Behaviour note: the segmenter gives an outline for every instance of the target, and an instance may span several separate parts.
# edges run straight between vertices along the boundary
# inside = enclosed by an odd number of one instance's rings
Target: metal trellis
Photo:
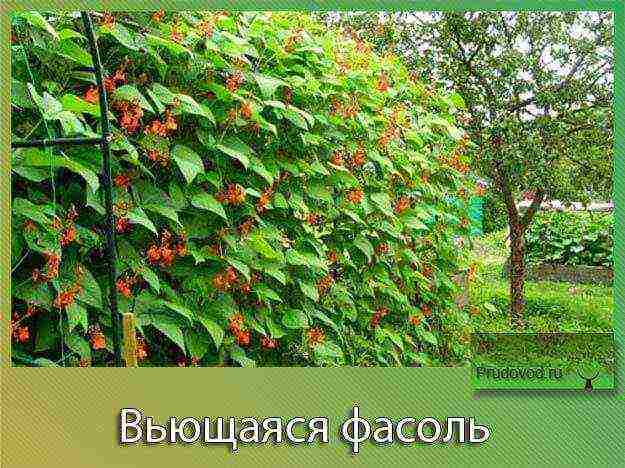
[[[118,307],[116,285],[116,235],[112,196],[111,155],[110,144],[111,136],[108,115],[108,104],[106,90],[103,83],[103,69],[91,19],[89,12],[83,11],[81,15],[92,58],[93,67],[82,67],[81,71],[94,73],[99,93],[101,136],[85,138],[80,137],[48,139],[12,142],[10,147],[15,148],[63,146],[92,145],[99,145],[103,155],[101,176],[105,200],[105,230],[106,244],[105,255],[107,263],[109,298],[113,335],[114,362],[117,367],[125,366],[122,352],[121,319]]]

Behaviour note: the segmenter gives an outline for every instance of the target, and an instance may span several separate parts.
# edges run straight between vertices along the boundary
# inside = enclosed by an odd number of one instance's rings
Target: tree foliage
[[[449,199],[450,192],[466,195],[474,188],[467,176],[466,138],[454,121],[460,104],[444,94],[429,92],[420,81],[411,79],[400,58],[377,56],[366,42],[352,40],[304,14],[162,12],[99,14],[98,41],[107,71],[106,83],[111,105],[115,213],[117,233],[120,308],[135,313],[141,338],[140,356],[147,364],[332,365],[425,365],[461,362],[466,356],[468,317],[455,306],[453,276],[459,269],[458,237],[469,233],[465,202]],[[98,176],[102,159],[97,148],[21,149],[12,151],[14,355],[60,362],[103,363],[110,361],[110,318],[105,291],[102,190]],[[78,69],[92,65],[76,15],[21,13],[12,17],[12,139],[98,134],[98,109],[94,76]]]
[[[613,93],[613,25],[611,12],[469,12],[372,14],[351,14],[327,17],[328,22],[338,21],[350,26],[355,34],[369,37],[382,49],[390,48],[400,54],[424,82],[437,86],[452,87],[460,93],[468,110],[464,122],[475,146],[474,168],[492,181],[500,201],[505,207],[510,232],[512,269],[511,282],[511,313],[522,327],[524,264],[524,233],[543,200],[550,198],[564,200],[588,200],[592,198],[610,198],[612,189],[613,127],[612,97]],[[532,191],[534,202],[525,213],[520,213],[515,202],[526,191]]]

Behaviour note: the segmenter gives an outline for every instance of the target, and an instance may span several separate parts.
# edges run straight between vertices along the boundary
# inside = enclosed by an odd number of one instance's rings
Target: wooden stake
[[[134,317],[133,313],[122,313],[123,344],[124,358],[127,367],[138,367],[137,356],[137,343],[135,330]]]

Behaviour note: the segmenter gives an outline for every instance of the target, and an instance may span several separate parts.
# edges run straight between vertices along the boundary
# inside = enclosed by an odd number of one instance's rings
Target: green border
[[[440,369],[174,369],[44,369],[10,368],[10,256],[1,256],[0,294],[2,353],[2,466],[93,466],[264,466],[344,466],[355,463],[370,466],[535,466],[622,466],[625,462],[623,367],[617,365],[616,390],[586,394],[580,391],[483,391],[473,394],[470,385],[470,368]],[[116,416],[123,406],[139,407],[160,421],[168,416],[317,416],[329,416],[332,426],[330,445],[305,447],[279,446],[244,447],[234,456],[221,447],[179,446],[119,448],[115,440]],[[173,1],[156,4],[164,9],[271,10],[391,10],[486,10],[611,10],[615,12],[615,106],[620,115],[625,107],[625,8],[618,0],[434,1],[242,1]],[[477,423],[490,425],[493,434],[487,444],[476,446],[406,446],[376,447],[366,443],[357,457],[350,456],[348,447],[338,441],[337,431],[354,401],[359,403],[364,417],[432,417],[475,416]],[[0,36],[2,64],[0,100],[6,112],[1,125],[2,175],[0,179],[1,227],[0,242],[7,253],[10,247],[10,138],[8,111],[10,107],[9,26],[6,11],[16,9],[155,9],[154,3],[143,1],[59,1],[22,0],[2,2]],[[616,361],[621,363],[625,320],[622,313],[624,279],[622,262],[625,257],[624,211],[624,121],[617,118],[615,124],[615,313]]]

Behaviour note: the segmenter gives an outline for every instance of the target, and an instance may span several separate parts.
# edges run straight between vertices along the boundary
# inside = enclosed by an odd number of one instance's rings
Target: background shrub
[[[538,213],[526,233],[526,249],[528,261],[539,263],[543,262],[556,264],[573,265],[613,266],[613,215],[599,212],[579,212],[554,211]]]
[[[145,364],[334,365],[423,365],[459,363],[466,359],[469,328],[467,314],[455,308],[453,275],[459,267],[458,237],[469,235],[465,202],[450,203],[444,195],[451,192],[466,200],[475,188],[466,177],[470,163],[464,154],[468,141],[454,123],[454,114],[463,101],[456,96],[444,96],[413,79],[397,57],[375,55],[367,43],[314,22],[307,14],[238,14],[199,12],[169,13],[162,12],[100,15],[99,42],[107,70],[106,84],[111,96],[118,259],[120,308],[136,314],[140,336],[140,357]],[[65,363],[99,364],[110,362],[111,341],[103,259],[102,190],[97,176],[102,160],[94,148],[70,148],[62,150],[25,149],[13,151],[13,259],[14,355]],[[92,76],[76,69],[91,64],[76,16],[26,13],[12,16],[13,38],[12,138],[98,134],[97,97]]]

